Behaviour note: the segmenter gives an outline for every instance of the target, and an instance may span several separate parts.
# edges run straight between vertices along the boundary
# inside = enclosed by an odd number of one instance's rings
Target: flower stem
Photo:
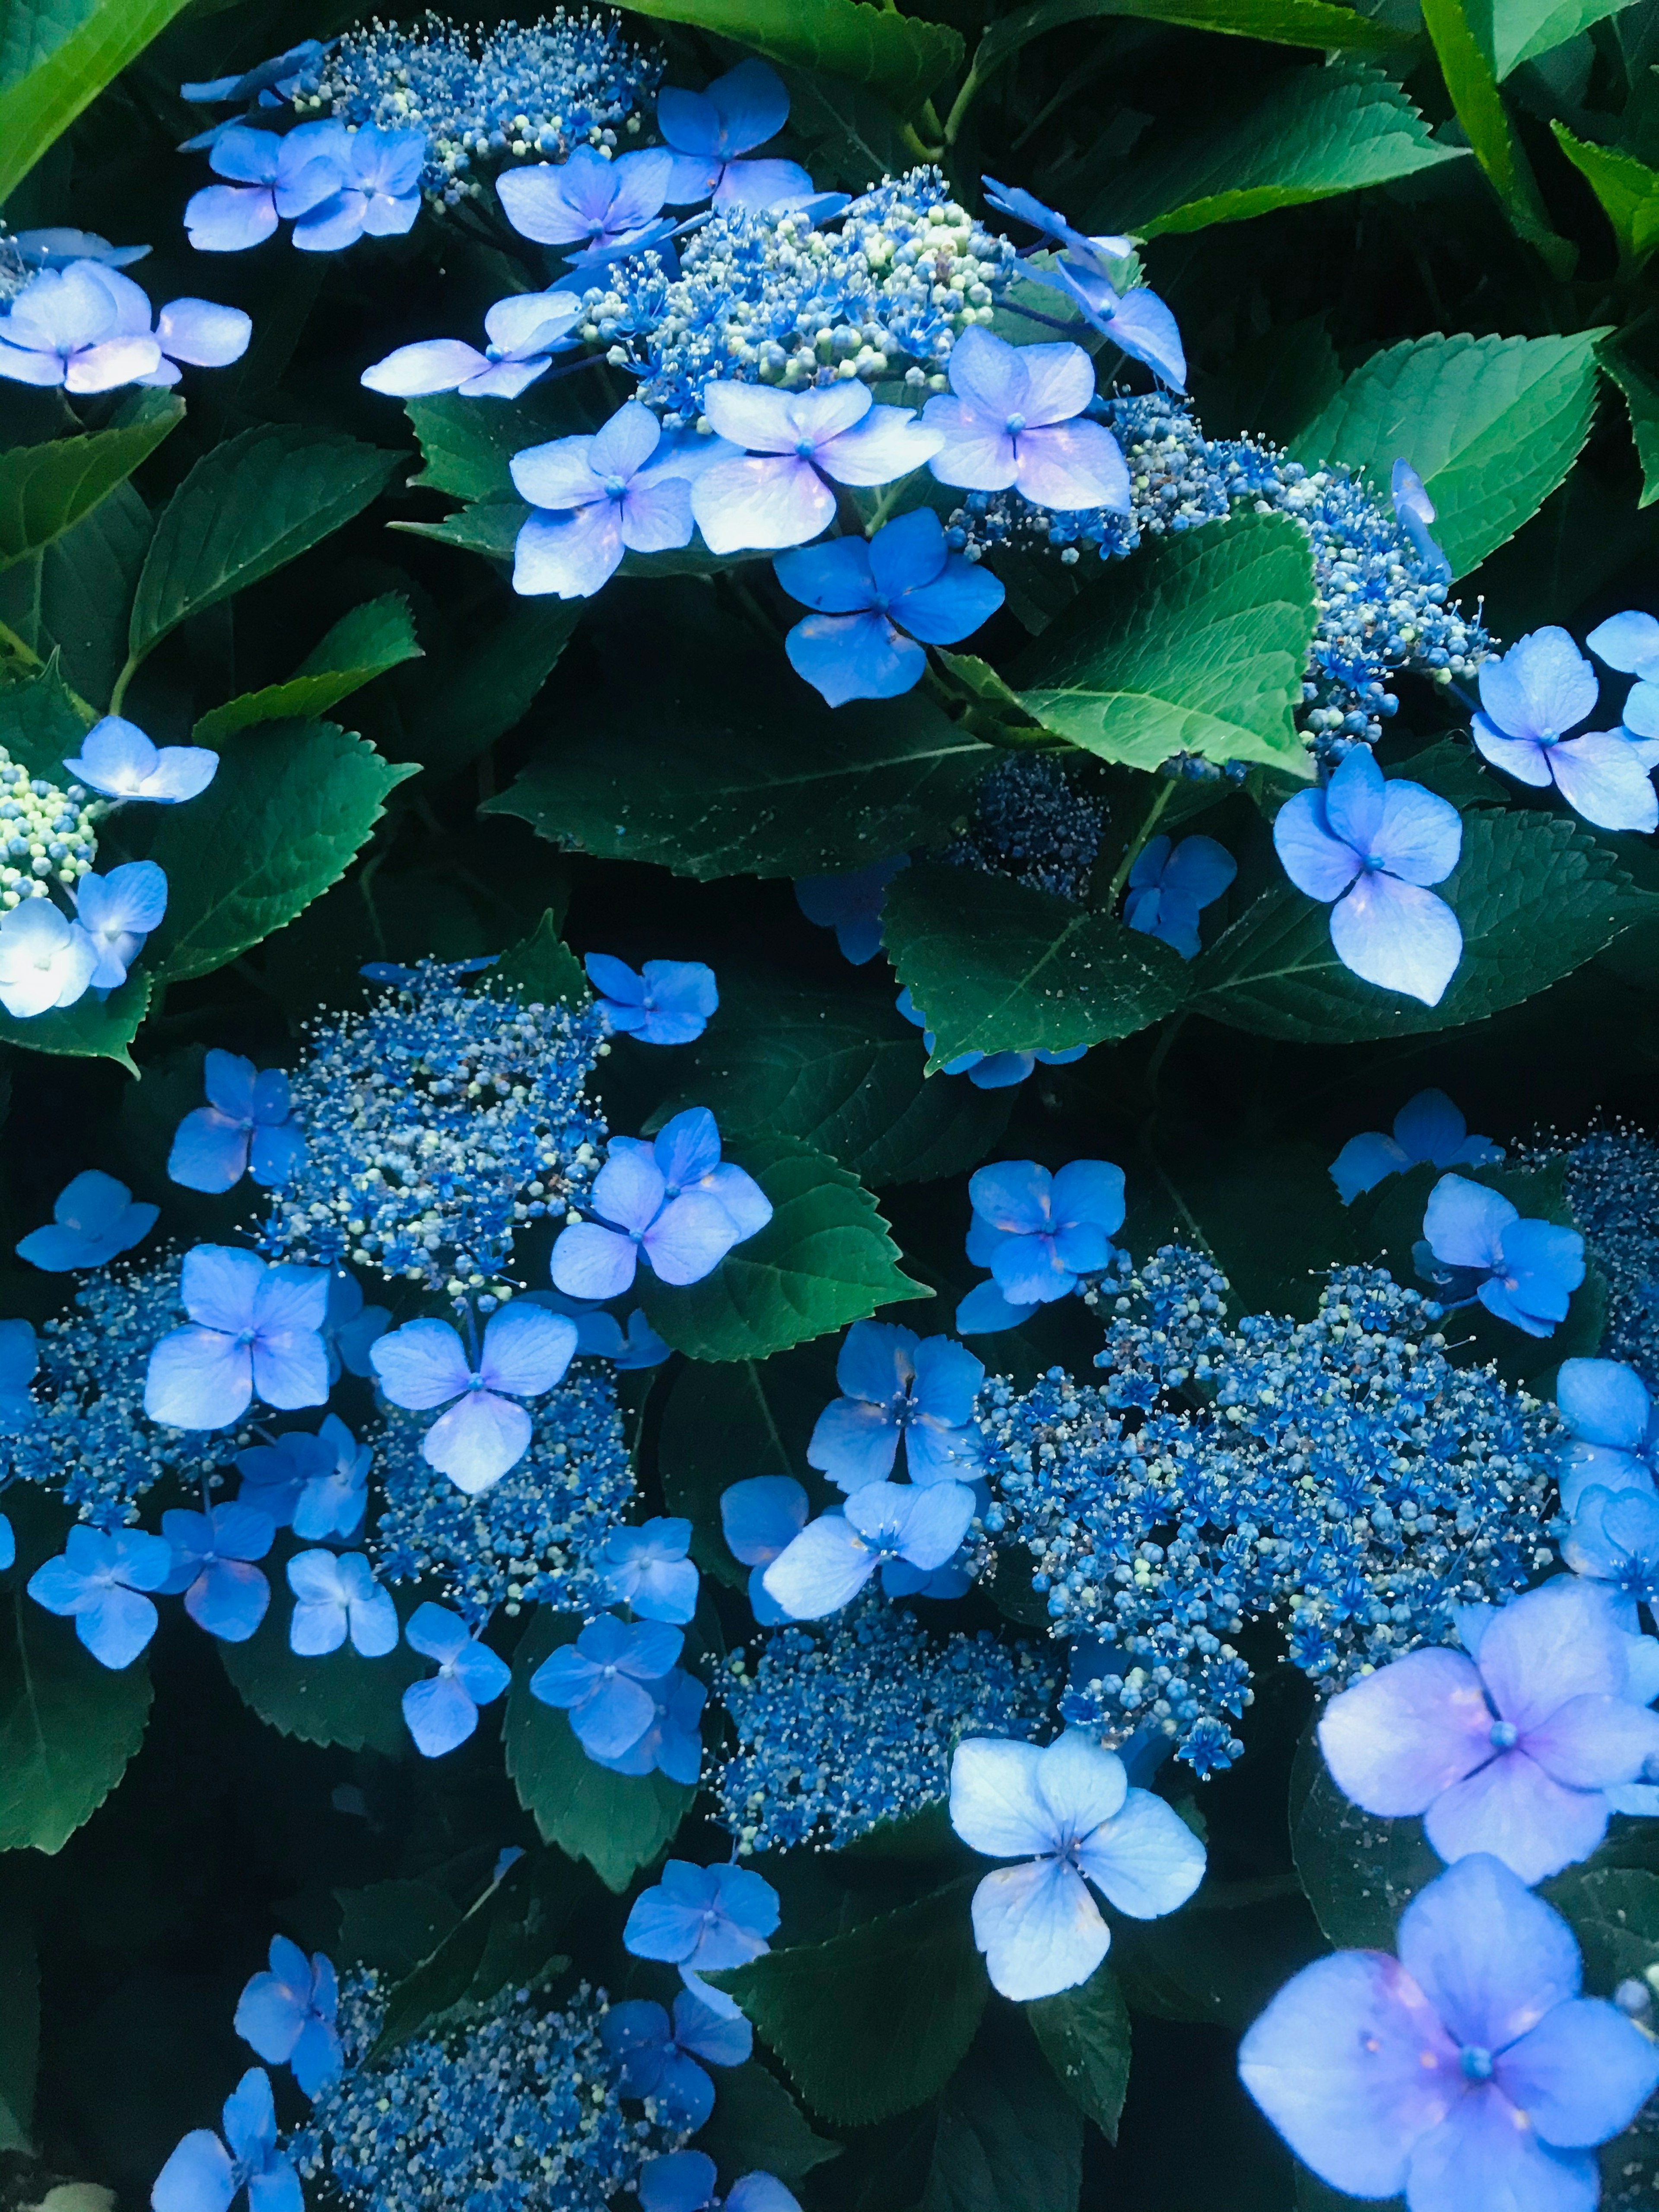
[[[1149,808],[1137,831],[1127,847],[1111,880],[1106,902],[1108,910],[1114,908],[1134,864],[1152,836],[1161,817],[1173,797],[1176,787],[1173,779],[1165,779],[1160,792]]]

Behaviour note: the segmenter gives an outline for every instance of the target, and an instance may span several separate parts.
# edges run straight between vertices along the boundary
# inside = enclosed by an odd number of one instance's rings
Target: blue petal
[[[155,2212],[227,2212],[238,2187],[231,2159],[220,2138],[209,2130],[196,2130],[186,2135],[170,2155],[152,2187],[150,2202]]]
[[[744,1482],[735,1482],[720,1492],[720,1526],[732,1556],[747,1567],[767,1566],[806,1527],[807,1495],[792,1474],[756,1474]]]
[[[1344,1204],[1350,1206],[1358,1196],[1370,1190],[1394,1174],[1403,1171],[1411,1163],[1411,1158],[1394,1139],[1377,1132],[1365,1132],[1348,1140],[1328,1170]]]
[[[428,1759],[443,1756],[471,1736],[477,1725],[477,1707],[457,1680],[441,1676],[411,1685],[403,1693],[402,1708],[407,1726],[419,1752]]]

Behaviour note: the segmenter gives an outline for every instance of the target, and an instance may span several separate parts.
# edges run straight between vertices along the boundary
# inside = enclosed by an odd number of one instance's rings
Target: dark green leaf
[[[445,1892],[428,1881],[415,1880],[388,1880],[359,1889],[337,1892],[342,1916],[338,1943],[339,1955],[400,1979],[410,1974],[456,1926],[462,1916]]]
[[[394,1759],[410,1752],[410,1741],[400,1706],[404,1691],[426,1673],[426,1661],[402,1644],[384,1656],[366,1660],[349,1642],[322,1657],[301,1657],[289,1649],[289,1629],[292,1608],[283,1595],[274,1595],[272,1602],[254,1636],[242,1643],[217,1642],[216,1647],[226,1673],[246,1703],[263,1720],[283,1734],[303,1742],[359,1751],[368,1747]],[[276,1594],[284,1588],[282,1564],[266,1563]]]
[[[1155,146],[1136,158],[1118,190],[1103,199],[1115,227],[1142,237],[1193,231],[1401,179],[1449,161],[1467,158],[1467,149],[1439,145],[1404,91],[1373,67],[1350,63],[1297,68],[1252,93],[1249,105],[1197,133],[1184,129],[1164,151]]]
[[[403,457],[325,430],[284,423],[257,426],[217,447],[197,463],[160,516],[138,584],[129,629],[129,665],[135,665],[179,623],[267,576],[349,520],[374,499],[403,463]]]
[[[866,2125],[924,2103],[948,2082],[971,2043],[989,1991],[983,1965],[974,1944],[969,1909],[973,1881],[966,1880],[825,1942],[776,1950],[740,1968],[708,1977],[728,1990],[787,2068],[810,2107],[834,2123]]]
[[[78,754],[88,725],[73,704],[54,664],[50,665],[28,680],[0,687],[0,744],[12,761],[22,766],[32,778],[44,778],[62,786],[69,781],[64,763]]]
[[[151,977],[142,969],[132,969],[123,985],[101,1001],[89,992],[69,1009],[51,1012],[27,1019],[17,1019],[0,1011],[0,1041],[58,1056],[112,1059],[137,1075],[129,1048],[148,1011],[152,988]]]
[[[1412,1899],[1442,1871],[1442,1863],[1424,1838],[1420,1819],[1385,1820],[1365,1814],[1342,1794],[1328,1774],[1311,1727],[1298,1747],[1290,1792],[1291,1837],[1297,1872],[1319,1924],[1334,1947],[1392,1950],[1399,1915]]]
[[[1614,1869],[1600,1871],[1572,1867],[1543,1886],[1542,1896],[1570,1921],[1583,1956],[1586,1992],[1608,1997],[1620,1981],[1629,1978],[1645,1978],[1659,1963],[1659,1874],[1640,1869]]]
[[[1079,2112],[1028,2038],[1005,2033],[976,2046],[945,2090],[940,2103],[933,2160],[921,2212],[1075,2212],[1082,2180],[1082,2122]]]
[[[526,504],[510,498],[469,504],[438,523],[394,520],[391,528],[424,538],[503,563],[513,562],[517,537],[533,510]]]
[[[792,2188],[797,2188],[812,2169],[840,2155],[843,2146],[816,2134],[786,2088],[757,2060],[733,2069],[720,2069],[714,2074],[715,2101],[713,2115],[698,2133],[696,2147],[715,2160],[722,2179],[729,2185],[745,2173],[768,2172]]]
[[[901,980],[937,1038],[929,1066],[936,1068],[963,1052],[1059,1050],[1127,1036],[1176,1010],[1188,994],[1188,965],[1169,947],[1109,918],[1010,879],[937,866],[911,867],[893,880],[884,910],[884,942]]]
[[[4,89],[0,91],[0,203],[3,202],[58,137],[91,102],[180,12],[187,0],[100,0],[68,17],[48,0],[8,0],[0,25],[0,57],[3,58]]]
[[[533,1815],[542,1837],[573,1859],[586,1859],[608,1888],[620,1895],[639,1869],[650,1863],[671,1840],[694,1801],[695,1792],[657,1773],[641,1778],[618,1775],[588,1760],[563,1711],[544,1705],[529,1692],[529,1679],[557,1645],[574,1640],[582,1624],[539,1608],[518,1647],[504,1729],[507,1769],[524,1807]]]
[[[1486,0],[1423,0],[1422,15],[1458,118],[1477,160],[1517,234],[1534,246],[1553,276],[1563,280],[1571,275],[1577,261],[1577,247],[1553,232],[1531,165],[1498,88],[1493,37],[1495,9]]]
[[[35,556],[0,574],[0,616],[43,660],[59,651],[63,675],[89,702],[106,702],[125,661],[130,608],[153,527],[149,509],[131,481],[121,484],[71,528]]]
[[[1112,1957],[1130,2009],[1177,2021],[1206,2022],[1239,2030],[1253,2020],[1289,1977],[1325,1948],[1306,1900],[1271,1880],[1264,1883],[1207,1884],[1188,1906],[1164,1919],[1146,1923],[1114,1919]]]
[[[1024,704],[1045,726],[1104,759],[1151,770],[1182,751],[1219,762],[1247,759],[1306,777],[1312,769],[1294,722],[1317,611],[1307,533],[1286,516],[1245,514],[1184,533],[1162,536],[1048,627],[1009,672]]]
[[[983,1160],[1008,1123],[1010,1093],[976,1089],[963,1078],[927,1078],[921,1034],[894,1011],[888,996],[759,984],[733,988],[723,975],[721,1011],[692,1058],[686,1094],[714,1110],[722,1132],[732,1139],[759,1133],[796,1137],[832,1155],[869,1186],[933,1179],[963,1173]]]
[[[1492,9],[1492,56],[1498,78],[1505,79],[1514,69],[1573,39],[1595,23],[1632,4],[1632,0],[1495,0]]]
[[[1340,389],[1343,374],[1322,314],[1276,325],[1238,351],[1222,372],[1210,377],[1194,372],[1194,389],[1200,418],[1218,434],[1239,434],[1254,430],[1275,442],[1289,444],[1305,430]]]
[[[1510,338],[1435,336],[1401,343],[1375,355],[1349,378],[1342,391],[1296,445],[1297,457],[1308,462],[1340,461],[1368,474],[1374,486],[1387,489],[1395,459],[1404,455],[1421,476],[1437,513],[1434,531],[1455,575],[1464,575],[1514,534],[1566,477],[1589,435],[1596,396],[1596,347],[1610,332],[1601,327],[1563,337]]]
[[[1110,1961],[1103,1964],[1083,1985],[1028,2004],[1024,2010],[1041,2048],[1076,2105],[1114,2143],[1127,2087],[1131,2060],[1131,2021]]]
[[[1626,402],[1643,479],[1639,503],[1644,508],[1659,498],[1659,373],[1638,357],[1623,333],[1617,338],[1607,340],[1598,349],[1598,358]]]
[[[520,1876],[525,1863],[520,1858],[497,1873],[480,1897],[392,1989],[378,2033],[362,2063],[375,2064],[467,1995],[483,1961],[494,1921],[507,1889]]]
[[[635,0],[635,12],[656,19],[686,24],[702,32],[732,40],[775,62],[807,68],[879,89],[907,112],[919,104],[961,61],[964,46],[960,34],[945,25],[853,0],[815,0],[805,9],[792,0]]]
[[[328,722],[275,727],[257,744],[240,746],[222,760],[214,781],[189,808],[170,809],[150,853],[168,875],[169,908],[149,949],[170,981],[210,973],[284,925],[341,877],[380,817],[388,792],[416,770],[388,763],[362,739]]]
[[[650,1323],[671,1345],[700,1360],[758,1359],[872,1315],[883,1305],[928,1294],[900,1270],[900,1254],[874,1200],[856,1178],[825,1155],[791,1138],[754,1139],[732,1154],[756,1177],[773,1205],[773,1218],[759,1232],[732,1249],[712,1274],[686,1287],[670,1287],[642,1269],[635,1287]]]
[[[791,132],[802,142],[806,164],[820,190],[843,189],[860,193],[881,177],[901,174],[911,165],[913,155],[903,137],[900,118],[879,94],[843,81],[827,80],[802,70],[787,70],[783,72],[790,94]]]
[[[1036,0],[996,20],[982,37],[973,61],[973,77],[981,81],[1000,68],[1032,40],[1072,23],[1115,16],[1139,16],[1182,27],[1316,49],[1380,49],[1407,43],[1412,36],[1352,8],[1322,0]]]
[[[578,1008],[587,1004],[592,995],[581,963],[563,942],[556,915],[550,908],[531,936],[507,948],[486,975],[486,985],[490,989],[511,993],[526,1003],[563,1003]]]
[[[420,685],[411,710],[406,710],[398,757],[419,763],[434,777],[450,775],[465,767],[522,720],[567,645],[582,611],[582,603],[544,599],[517,602],[466,649],[438,663]]]
[[[53,542],[96,507],[146,459],[184,417],[184,404],[170,392],[146,391],[135,394],[115,424],[90,434],[14,447],[0,455],[0,568]]]
[[[1464,934],[1463,960],[1437,1006],[1363,983],[1340,965],[1329,942],[1328,910],[1284,884],[1264,893],[1194,965],[1193,1006],[1231,1025],[1297,1042],[1353,1042],[1455,1028],[1518,1003],[1581,966],[1648,911],[1649,896],[1634,889],[1609,848],[1563,815],[1482,810],[1465,815],[1460,868],[1436,890],[1456,911]]]
[[[0,1851],[30,1848],[50,1855],[58,1852],[117,1785],[143,1735],[153,1695],[147,1664],[142,1656],[124,1670],[106,1669],[77,1641],[73,1620],[54,1616],[27,1595],[27,1583],[39,1565],[61,1550],[71,1518],[58,1504],[24,1483],[7,1492],[6,1508],[17,1541],[15,1564],[0,1577]]]
[[[257,724],[288,720],[305,720],[321,715],[343,699],[393,667],[422,655],[406,598],[394,592],[353,609],[331,628],[288,680],[230,700],[199,719],[192,733],[192,742],[215,747],[239,730]]]

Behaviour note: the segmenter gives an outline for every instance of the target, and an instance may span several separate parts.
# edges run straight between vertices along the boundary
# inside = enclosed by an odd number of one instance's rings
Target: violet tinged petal
[[[516,1401],[484,1390],[467,1392],[428,1430],[422,1443],[422,1456],[467,1495],[477,1494],[501,1479],[523,1456],[531,1443],[532,1426],[529,1413]]]
[[[1505,2212],[1592,2212],[1601,2192],[1596,2161],[1587,2152],[1553,2150],[1523,2124],[1502,2092],[1489,2087],[1459,2101],[1443,2123],[1415,2146],[1409,2166],[1407,2201],[1412,2212],[1468,2212],[1474,2205],[1501,2205]]]
[[[1474,1775],[1451,1786],[1433,1802],[1425,1815],[1425,1832],[1434,1850],[1449,1863],[1477,1852],[1498,1858],[1530,1885],[1590,1855],[1605,1836],[1610,1810],[1601,1792],[1571,1790],[1557,1783],[1521,1750],[1504,1753]]]
[[[1154,1919],[1177,1910],[1196,1891],[1205,1876],[1206,1849],[1170,1803],[1144,1790],[1131,1789],[1120,1811],[1082,1840],[1077,1850],[1078,1864],[1115,1910],[1137,1919]]]
[[[1528,1730],[1522,1740],[1524,1749],[1554,1780],[1573,1789],[1593,1790],[1641,1780],[1647,1760],[1659,1758],[1659,1716],[1623,1697],[1589,1695],[1570,1698],[1541,1724]]]
[[[1557,2148],[1589,2147],[1607,2140],[1626,2128],[1659,2084],[1659,2047],[1613,2005],[1602,2000],[1579,1997],[1555,2005],[1528,2033],[1500,2053],[1494,2069],[1494,2081],[1549,2144]]]
[[[1088,1981],[1110,1947],[1110,1933],[1080,1875],[1061,1859],[1048,1857],[993,1871],[978,1884],[971,1904],[975,1942],[986,1956],[987,1971],[994,1988],[1014,2002],[1030,2002]]]
[[[1608,1619],[1599,1595],[1571,1579],[1562,1578],[1528,1593],[1497,1611],[1486,1630],[1480,1653],[1480,1669],[1498,1711],[1525,1736],[1543,1726],[1568,1699],[1591,1695],[1623,1696],[1626,1685],[1627,1665],[1622,1636]]]
[[[1318,1722],[1318,1741],[1334,1780],[1349,1800],[1378,1817],[1393,1818],[1423,1813],[1443,1790],[1491,1760],[1492,1714],[1486,1700],[1480,1672],[1471,1660],[1451,1650],[1437,1648],[1413,1652],[1364,1677],[1331,1699]]]
[[[1602,829],[1648,833],[1659,827],[1659,795],[1635,745],[1619,733],[1593,733],[1550,747],[1548,763],[1561,795],[1581,817]]]
[[[1317,792],[1298,793],[1279,809],[1272,826],[1275,849],[1291,882],[1306,895],[1325,903],[1340,897],[1360,873],[1363,860],[1349,844],[1334,833],[1328,822],[1325,793]]]
[[[1421,1892],[1401,1918],[1397,1946],[1401,1964],[1456,2042],[1499,2051],[1528,2032],[1553,2006],[1578,1994],[1582,1971],[1577,1942],[1564,1917],[1530,1891],[1511,1869],[1490,1855],[1466,1857]]]

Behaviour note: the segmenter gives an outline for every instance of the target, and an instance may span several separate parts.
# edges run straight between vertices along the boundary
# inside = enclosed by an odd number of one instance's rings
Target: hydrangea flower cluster
[[[1607,1279],[1609,1298],[1608,1325],[1602,1346],[1607,1355],[1632,1362],[1651,1387],[1659,1386],[1659,1145],[1639,1129],[1618,1127],[1592,1132],[1575,1143],[1540,1146],[1524,1155],[1524,1164],[1546,1165],[1564,1155],[1566,1162],[1565,1190],[1574,1218],[1584,1233],[1589,1255]]]
[[[78,784],[62,789],[45,779],[33,778],[0,747],[0,911],[9,912],[26,900],[47,896],[53,880],[70,890],[91,870],[97,854],[96,826],[101,811]]]
[[[1097,1680],[1076,1686],[1077,1713],[1122,1736],[1151,1720],[1200,1773],[1229,1763],[1239,1747],[1227,1723],[1250,1701],[1250,1670],[1232,1641],[1249,1618],[1280,1616],[1291,1662],[1318,1681],[1339,1684],[1362,1668],[1449,1634],[1454,1607],[1518,1589],[1553,1559],[1546,1528],[1553,1477],[1553,1417],[1487,1371],[1453,1368],[1435,1328],[1440,1310],[1376,1271],[1336,1273],[1311,1323],[1248,1316],[1231,1332],[1213,1325],[1190,1364],[1164,1369],[1164,1382],[1204,1384],[1206,1404],[1192,1410],[1156,1395],[1139,1359],[1141,1326],[1125,1316],[1109,1336],[1103,1385],[1082,1387],[1057,1370],[1022,1396],[1000,1382],[987,1386],[981,1422],[993,1495],[987,1530],[1028,1547],[1057,1633],[1098,1633],[1115,1647]]]
[[[871,1593],[821,1632],[788,1626],[768,1638],[757,1660],[735,1650],[714,1686],[731,1719],[740,1748],[712,1778],[722,1820],[744,1855],[792,1848],[838,1849],[882,1824],[906,1819],[946,1797],[952,1748],[963,1735],[993,1734],[1022,1740],[1051,1734],[1063,1669],[1060,1658],[1022,1641],[1007,1644],[984,1631],[933,1637],[909,1612]]]
[[[346,1259],[450,1292],[482,1291],[505,1261],[515,1228],[546,1214],[561,1217],[592,1179],[605,1129],[581,1095],[597,1054],[607,1048],[599,1013],[465,991],[456,969],[429,962],[374,998],[367,1012],[319,1024],[291,1086],[293,1109],[306,1129],[307,1157],[276,1196],[262,1232],[263,1249],[275,1256],[333,1264]]]
[[[975,794],[975,811],[960,837],[943,856],[951,863],[1007,877],[1062,897],[1080,902],[1086,894],[1105,823],[1102,808],[1077,788],[1059,757],[1041,752],[1008,754],[986,773]]]

